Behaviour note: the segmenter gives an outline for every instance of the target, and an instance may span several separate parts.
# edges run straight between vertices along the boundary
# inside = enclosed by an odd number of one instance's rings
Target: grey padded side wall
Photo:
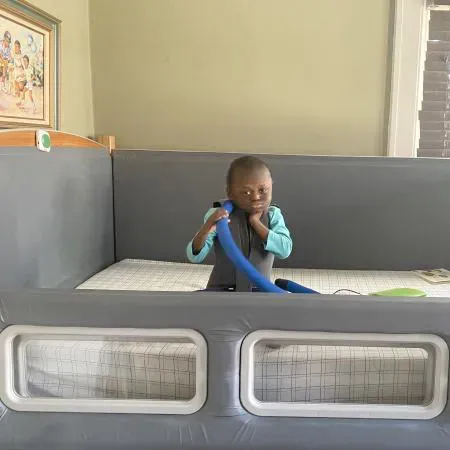
[[[0,288],[63,287],[72,288],[99,270],[114,262],[113,206],[112,201],[112,164],[108,152],[97,148],[52,148],[48,154],[33,148],[1,147],[0,155]]]
[[[190,328],[199,331],[208,342],[208,394],[206,403],[200,411],[190,416],[156,415],[16,412],[0,405],[0,449],[23,450],[148,450],[203,449],[228,450],[362,450],[450,450],[450,407],[448,403],[442,415],[430,420],[400,420],[285,418],[255,417],[242,408],[239,398],[239,368],[240,348],[244,337],[253,331],[263,329],[309,331],[385,333],[427,333],[439,335],[450,344],[450,299],[375,298],[371,297],[257,294],[215,294],[195,293],[187,294],[159,293],[54,291],[42,290],[29,292],[22,290],[15,292],[0,291],[1,322],[0,330],[12,324],[31,325],[149,328]]]
[[[274,200],[282,209],[294,240],[294,251],[289,259],[277,264],[292,267],[344,269],[397,270],[450,266],[450,241],[446,238],[450,225],[450,160],[346,157],[319,157],[272,155],[261,155],[272,170],[274,181]],[[201,224],[205,213],[215,200],[223,198],[226,171],[235,154],[141,151],[122,150],[114,152],[114,171],[117,259],[136,258],[175,261],[185,261],[185,246]]]

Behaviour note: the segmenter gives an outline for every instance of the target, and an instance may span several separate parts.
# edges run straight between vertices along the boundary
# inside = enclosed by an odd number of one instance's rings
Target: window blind
[[[420,157],[450,157],[450,8],[442,8],[442,6],[450,5],[450,0],[434,0],[429,6],[428,40],[426,50],[423,81],[423,97],[422,106],[419,112],[420,133],[419,146],[416,154]]]

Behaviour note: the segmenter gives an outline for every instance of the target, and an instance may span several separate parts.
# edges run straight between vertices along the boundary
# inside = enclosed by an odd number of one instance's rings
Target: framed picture
[[[19,127],[59,128],[60,102],[59,80],[60,62],[60,21],[23,0],[0,0],[0,127],[4,128]]]

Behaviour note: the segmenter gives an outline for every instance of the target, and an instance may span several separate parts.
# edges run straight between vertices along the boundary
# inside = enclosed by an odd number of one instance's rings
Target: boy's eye
[[[264,187],[263,188],[259,188],[258,191],[259,194],[264,195],[268,193],[269,189],[270,188]],[[243,196],[249,197],[252,195],[252,191],[250,190],[245,190],[241,192],[242,197]]]

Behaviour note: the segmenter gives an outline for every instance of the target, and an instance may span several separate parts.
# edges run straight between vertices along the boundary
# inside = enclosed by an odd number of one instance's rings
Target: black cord
[[[355,294],[362,295],[362,294],[356,291],[355,291],[348,289],[340,289],[336,291],[331,295],[334,295],[340,292],[350,292]]]

